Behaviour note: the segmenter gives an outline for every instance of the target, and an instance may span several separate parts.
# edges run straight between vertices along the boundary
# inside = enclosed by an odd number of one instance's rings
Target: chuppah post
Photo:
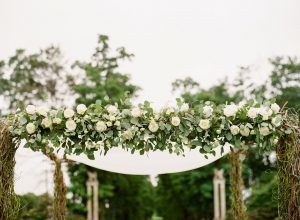
[[[53,177],[54,179],[54,191],[53,210],[53,219],[56,220],[65,220],[66,218],[66,205],[67,201],[66,196],[67,189],[65,184],[64,181],[62,169],[61,164],[62,166],[62,160],[61,160],[53,153],[48,153],[47,156],[53,161],[55,165],[55,169]]]
[[[231,166],[230,180],[231,198],[231,211],[232,219],[235,220],[244,220],[248,219],[246,210],[243,199],[242,191],[243,187],[242,170],[242,162],[240,158],[240,155],[244,152],[240,150],[235,150],[229,155]]]
[[[5,220],[16,219],[18,215],[19,207],[19,201],[14,191],[14,175],[15,159],[15,155],[18,145],[19,144],[14,143],[10,132],[7,125],[2,121],[0,121],[0,219]]]

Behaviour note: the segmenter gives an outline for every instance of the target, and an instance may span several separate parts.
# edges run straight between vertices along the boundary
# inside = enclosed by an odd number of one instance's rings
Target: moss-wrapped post
[[[280,219],[289,220],[300,220],[300,139],[299,137],[300,133],[299,129],[287,136],[284,136],[279,140],[276,151],[277,151],[278,181],[278,207],[279,215]]]
[[[54,177],[54,189],[53,208],[53,219],[56,220],[65,220],[66,218],[66,195],[67,189],[65,184],[64,181],[62,169],[62,160],[61,160],[53,153],[48,153],[50,154],[45,154],[54,162],[55,166]]]
[[[17,148],[17,144],[14,143],[7,125],[4,122],[0,121],[0,220],[6,220],[17,219],[19,207],[19,201],[14,191],[14,175],[15,159],[15,155]]]
[[[240,156],[243,152],[239,150],[238,151],[234,151],[229,155],[231,166],[230,180],[231,198],[231,211],[232,219],[235,220],[244,220],[248,219],[247,216],[246,210],[243,199],[242,191],[243,187],[242,170],[242,161],[240,160]]]

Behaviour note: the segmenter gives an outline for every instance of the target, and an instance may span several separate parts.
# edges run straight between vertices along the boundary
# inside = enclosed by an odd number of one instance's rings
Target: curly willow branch
[[[279,182],[278,187],[278,209],[280,218],[286,220],[300,220],[300,137],[299,120],[295,117],[288,117],[285,123],[285,126],[292,128],[293,132],[290,134],[281,138],[278,143],[276,151],[277,151],[278,169],[278,178]]]
[[[17,148],[18,144],[15,144],[13,141],[7,126],[4,122],[0,121],[0,220],[6,220],[17,219],[19,208],[19,201],[17,196],[14,191],[14,175],[15,159],[15,155]]]
[[[47,153],[49,154],[45,154],[55,163],[54,180],[54,192],[53,211],[53,219],[56,220],[65,220],[66,218],[66,195],[67,189],[65,183],[64,184],[63,173],[61,167],[62,161],[59,159],[57,157],[54,153]]]
[[[240,159],[240,154],[243,152],[239,151],[233,151],[229,156],[230,161],[231,165],[230,181],[231,197],[231,209],[232,219],[235,220],[244,220],[248,219],[247,216],[246,210],[244,204],[242,192],[243,185],[242,172],[242,163]]]

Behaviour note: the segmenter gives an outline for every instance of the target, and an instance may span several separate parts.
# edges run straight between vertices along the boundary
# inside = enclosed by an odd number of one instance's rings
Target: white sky
[[[218,1],[214,0],[207,1],[197,0],[184,1],[174,0],[158,0],[146,1],[134,0],[118,1],[114,0],[106,1],[100,0],[94,1],[72,0],[0,0],[0,59],[4,59],[13,54],[14,50],[18,48],[23,48],[33,51],[51,44],[60,45],[66,57],[71,61],[77,59],[88,59],[96,44],[97,34],[106,34],[110,36],[112,47],[124,46],[136,55],[132,62],[125,65],[121,68],[132,75],[132,81],[144,89],[140,94],[140,99],[148,99],[160,105],[172,99],[171,84],[175,79],[190,76],[199,81],[202,86],[207,87],[215,83],[221,78],[235,75],[239,65],[254,65],[258,71],[253,73],[254,79],[259,83],[266,79],[267,58],[277,55],[295,55],[300,56],[300,1],[294,0],[249,0],[245,1],[237,0]],[[17,192],[33,191],[42,193],[46,187],[36,185],[45,176],[34,173],[42,164],[30,169],[33,163],[24,163],[17,172],[18,178],[27,169],[35,171],[26,173],[27,180],[17,181]],[[25,152],[25,154],[39,161],[40,157]]]

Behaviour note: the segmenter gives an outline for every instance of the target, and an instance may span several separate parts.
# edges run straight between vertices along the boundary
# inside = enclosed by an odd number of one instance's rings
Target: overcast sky
[[[266,78],[268,69],[267,58],[278,55],[285,55],[300,56],[300,0],[250,0],[246,1],[236,0],[219,1],[213,0],[205,1],[153,0],[149,1],[133,0],[119,1],[85,0],[0,0],[0,59],[4,59],[13,54],[15,49],[22,48],[32,52],[52,44],[60,46],[69,62],[78,59],[88,59],[96,44],[97,34],[106,34],[110,36],[112,47],[124,46],[137,56],[131,62],[123,65],[122,70],[131,74],[133,82],[143,88],[139,100],[147,99],[161,105],[168,101],[173,99],[171,92],[171,82],[178,78],[190,76],[197,80],[204,87],[210,86],[226,76],[234,76],[237,72],[238,66],[247,65],[254,66],[253,78],[260,84]],[[17,181],[17,192],[24,192],[31,191],[42,192],[45,188],[45,184],[36,185],[40,181],[43,175],[31,174],[23,169],[31,170],[34,163],[25,163],[17,171],[17,176],[21,178],[21,173],[26,173],[27,180]],[[41,158],[31,154],[21,152],[26,155],[39,162]]]

